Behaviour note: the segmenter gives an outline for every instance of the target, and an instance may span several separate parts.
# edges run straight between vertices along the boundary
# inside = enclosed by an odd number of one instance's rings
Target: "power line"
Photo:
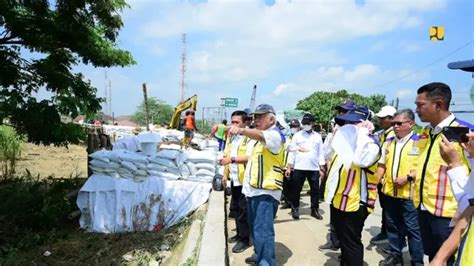
[[[424,66],[417,70],[397,78],[375,86],[374,87],[373,89],[376,89],[380,87],[385,86],[392,83],[397,81],[402,80],[415,74],[445,59],[459,51],[470,45],[474,42],[474,39],[469,41],[463,45],[455,49],[446,55]]]

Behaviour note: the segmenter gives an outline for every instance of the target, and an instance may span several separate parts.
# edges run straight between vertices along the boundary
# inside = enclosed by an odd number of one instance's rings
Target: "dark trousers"
[[[242,193],[242,186],[235,186],[234,187],[233,182],[231,182],[231,198],[229,210],[232,213],[237,214],[239,210],[239,202],[240,196]]]
[[[311,198],[311,209],[317,211],[319,208],[319,201],[318,197],[319,193],[319,171],[296,170],[295,168],[291,175],[290,187],[288,195],[293,208],[299,208],[300,202],[300,194],[304,184],[307,179],[310,186]]]
[[[366,219],[368,215],[368,209],[364,206],[360,206],[359,210],[355,212],[343,212],[331,206],[331,209],[334,213],[334,226],[338,237],[340,241],[342,259],[341,260],[341,265],[356,266],[363,266],[363,260],[364,248],[361,239],[361,233]]]
[[[377,186],[378,192],[379,200],[382,211],[381,231],[380,233],[386,235],[387,231],[386,230],[386,226],[385,215],[386,217],[385,210],[385,204],[387,196],[383,193],[382,194],[382,189],[383,185],[382,184],[378,184],[378,188]]]
[[[423,211],[418,208],[418,213],[419,223],[421,231],[421,235],[423,243],[424,253],[429,256],[430,262],[434,257],[442,245],[444,241],[448,238],[452,231],[452,229],[449,225],[451,219],[449,218],[438,217],[433,215],[427,211]],[[454,255],[447,260],[447,265],[454,265]]]
[[[335,213],[333,210],[332,203],[330,206],[330,222],[329,239],[330,243],[335,247],[340,247],[340,242],[337,236],[335,229],[334,224],[336,217],[335,218]]]
[[[284,177],[283,179],[282,192],[281,201],[285,202],[286,203],[290,203],[288,197],[290,186],[290,182],[291,182],[289,178]]]
[[[402,256],[402,251],[405,241],[405,234],[408,238],[409,248],[412,265],[423,265],[423,247],[418,219],[418,214],[413,204],[413,201],[409,199],[402,199],[386,196],[385,201],[385,216],[387,235],[391,251],[398,256]]]
[[[245,195],[241,193],[238,203],[239,210],[238,211],[238,215],[235,220],[236,222],[237,233],[241,241],[246,242],[248,243],[250,238],[250,231],[248,222],[247,207],[247,200]]]
[[[325,200],[324,199],[324,194],[326,183],[327,177],[322,180],[320,180],[319,193],[320,191],[319,195],[319,199]]]

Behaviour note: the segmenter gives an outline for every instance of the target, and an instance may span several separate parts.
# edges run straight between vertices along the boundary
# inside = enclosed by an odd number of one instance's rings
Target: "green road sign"
[[[227,107],[238,107],[238,98],[224,98],[224,106]]]

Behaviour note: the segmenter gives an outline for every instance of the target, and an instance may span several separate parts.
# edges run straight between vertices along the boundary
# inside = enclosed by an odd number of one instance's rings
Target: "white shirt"
[[[448,177],[450,181],[451,189],[455,197],[458,204],[458,209],[456,213],[455,217],[462,213],[469,205],[469,199],[474,198],[474,170],[471,170],[470,176],[466,174],[464,166],[461,166],[454,168],[447,171]],[[470,158],[469,161],[472,169],[474,166],[474,158]]]
[[[356,148],[354,151],[353,164],[362,168],[370,167],[378,158],[380,150],[379,146],[368,135],[368,130],[364,128],[359,128],[357,138],[356,144]],[[339,180],[339,171],[330,171],[331,173],[328,177],[327,181],[326,186],[328,186],[328,192],[326,200],[326,203],[331,204],[336,191]],[[333,162],[332,168],[339,169],[344,166],[342,160],[338,157],[335,162]],[[367,191],[363,190],[361,196],[361,201],[365,202]],[[368,182],[362,178],[361,183]]]
[[[316,132],[312,131],[308,132],[303,130],[296,133],[293,137],[291,144],[289,148],[290,153],[293,153],[294,158],[290,158],[292,163],[294,160],[294,169],[299,170],[319,171],[320,166],[325,164],[324,152],[322,138],[320,134]],[[302,148],[308,150],[307,152],[302,152],[298,150]]]
[[[437,125],[434,127],[434,131],[433,129],[435,135],[438,134],[442,131],[443,127],[449,126],[449,125],[455,118],[454,114],[451,113],[451,114]],[[419,209],[423,210],[427,210],[427,209],[422,202]],[[428,125],[428,128],[433,128],[431,125]]]
[[[229,175],[233,183],[233,186],[242,186],[242,185],[239,180],[238,165],[239,164],[234,163],[230,163],[229,166]],[[244,139],[241,135],[236,135],[232,137],[230,156],[232,158],[234,158],[238,156],[238,149],[240,145],[242,140]]]
[[[268,195],[272,196],[275,200],[280,201],[282,190],[270,190],[260,189],[254,188],[250,186],[250,171],[252,163],[250,156],[251,156],[253,147],[254,147],[257,141],[255,140],[250,140],[247,145],[247,151],[246,153],[249,158],[245,169],[243,186],[242,193],[248,197],[251,197],[263,195]],[[264,131],[263,132],[265,143],[261,143],[266,147],[273,153],[277,154],[282,143],[281,137],[278,131],[274,130],[275,125]]]
[[[395,179],[399,176],[397,176],[397,171],[399,168],[401,153],[402,149],[408,141],[409,141],[413,134],[411,131],[408,135],[400,139],[399,140],[396,136],[394,137],[396,144],[394,156],[393,163],[390,167],[392,168],[392,178]],[[385,164],[386,161],[386,157],[385,150],[383,150],[379,162],[381,164]],[[410,148],[412,147],[407,147]]]

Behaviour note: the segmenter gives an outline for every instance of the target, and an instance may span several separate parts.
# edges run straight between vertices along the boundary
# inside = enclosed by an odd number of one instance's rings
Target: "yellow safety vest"
[[[251,186],[258,189],[275,190],[282,190],[283,180],[284,158],[285,151],[284,140],[282,143],[277,154],[273,154],[269,149],[265,147],[258,141],[257,141],[254,146],[249,160],[251,160],[250,178],[249,182]]]
[[[293,136],[289,135],[286,140],[285,144],[284,161],[284,165],[283,169],[286,169],[287,163],[288,165],[288,161],[289,151],[286,149],[290,146],[292,138],[292,137]]]
[[[361,205],[366,205],[369,212],[372,212],[374,208],[377,195],[377,189],[378,179],[376,172],[377,164],[378,160],[375,161],[373,165],[363,169],[353,163],[347,171],[342,163],[340,169],[335,169],[334,167],[336,160],[339,160],[338,156],[334,154],[328,176],[332,175],[334,171],[338,171],[338,182],[335,194],[332,200],[333,207],[345,212],[353,212],[358,211]],[[364,194],[365,198],[362,198]]]
[[[458,249],[458,252],[456,256],[456,260],[455,265],[458,266],[470,265],[474,265],[474,233],[473,222],[474,216],[472,216],[469,223],[464,232]]]
[[[250,139],[248,137],[244,136],[237,143],[238,147],[237,156],[246,156],[247,145]],[[238,164],[238,178],[241,183],[243,182],[244,174],[245,172],[245,168],[246,164],[244,163],[242,164]],[[227,141],[226,148],[224,152],[224,157],[229,157],[231,156],[232,144],[232,138],[228,138]],[[224,171],[226,171],[228,177],[230,173],[230,164],[227,164],[224,169]]]
[[[393,127],[388,128],[390,129],[384,130],[380,130],[375,133],[375,136],[378,140],[381,146],[382,145],[383,145],[388,138],[391,138],[395,136],[393,129]]]
[[[439,217],[452,218],[457,210],[458,205],[450,187],[450,182],[447,173],[447,163],[441,158],[439,143],[442,140],[441,133],[434,135],[432,128],[425,128],[419,133],[420,138],[417,144],[420,155],[417,170],[414,194],[414,204],[417,209],[421,202],[431,214]],[[458,152],[461,158],[467,176],[470,171],[469,164],[460,145],[455,145]],[[455,119],[448,125],[453,126],[461,126],[459,119]]]
[[[407,142],[402,147],[396,176],[392,176],[396,148],[397,144],[394,136],[387,139],[384,145],[385,150],[381,152],[386,152],[385,167],[386,168],[383,187],[382,186],[382,191],[385,195],[397,198],[406,199],[410,199],[410,183],[405,184],[403,187],[399,188],[394,181],[398,177],[403,176],[407,176],[411,170],[416,170],[419,156],[416,145],[419,138],[417,134],[413,134]]]

